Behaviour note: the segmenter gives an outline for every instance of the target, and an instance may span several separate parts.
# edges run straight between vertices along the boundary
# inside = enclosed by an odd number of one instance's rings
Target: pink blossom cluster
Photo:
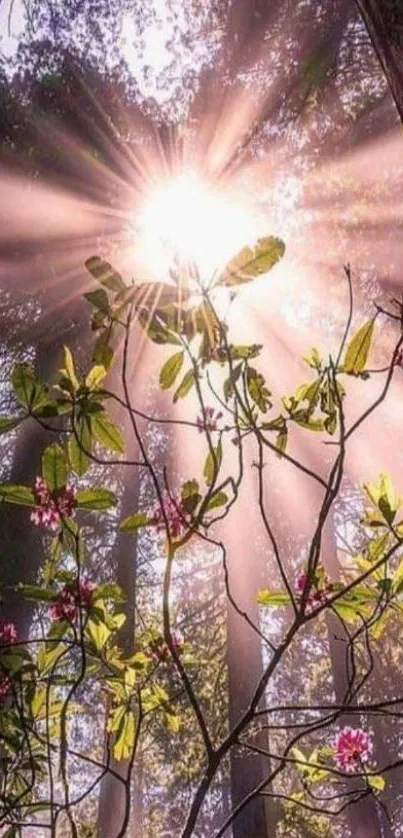
[[[183,534],[186,528],[186,512],[181,499],[171,497],[168,492],[163,492],[162,503],[168,524],[170,533],[173,538],[176,538]],[[166,527],[161,506],[158,502],[153,512],[152,518],[157,527],[157,531],[164,532]]]
[[[17,633],[15,625],[11,623],[0,622],[0,647],[5,646],[9,646],[14,643],[17,639]]]
[[[216,412],[213,407],[205,407],[203,411],[201,416],[197,417],[196,424],[200,433],[207,431],[211,433],[212,432],[217,430],[217,425],[218,421],[222,418],[223,414],[221,411]]]
[[[35,481],[34,487],[34,491],[39,507],[31,511],[30,517],[31,521],[37,526],[43,525],[55,528],[63,518],[73,517],[76,504],[76,491],[74,487],[66,485],[63,490],[57,493],[52,493],[49,489],[45,481],[42,477],[38,476]]]
[[[326,602],[327,597],[332,591],[332,585],[325,576],[321,576],[319,583],[315,580],[310,588],[307,600],[307,607],[312,609]],[[304,572],[299,572],[295,579],[295,588],[298,599],[301,599],[308,581],[308,574]]]
[[[162,637],[160,637],[151,644],[151,656],[154,661],[162,662],[166,661],[169,655],[169,647]],[[171,631],[171,639],[173,647],[177,652],[180,652],[184,643],[184,639],[182,633],[177,630]]]
[[[51,606],[50,615],[53,620],[68,620],[71,624],[77,620],[78,614],[80,609],[86,609],[90,607],[92,599],[92,593],[95,587],[94,583],[88,580],[82,580],[79,584],[75,583],[67,584],[58,592],[55,603]]]
[[[11,679],[6,675],[0,674],[0,706],[2,705],[8,694],[10,690],[11,684]]]
[[[373,747],[369,735],[361,728],[354,729],[350,727],[344,727],[338,734],[335,741],[335,759],[338,767],[347,772],[353,772],[362,769],[362,764],[367,762]]]

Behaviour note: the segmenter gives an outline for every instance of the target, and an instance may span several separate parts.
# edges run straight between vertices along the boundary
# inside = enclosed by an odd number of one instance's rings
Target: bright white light
[[[196,172],[188,171],[168,180],[156,184],[145,203],[137,223],[138,241],[141,254],[137,249],[137,255],[157,273],[165,274],[175,258],[195,264],[204,285],[210,281],[214,272],[221,268],[245,245],[254,241],[262,232],[253,213],[230,193],[210,187]]]

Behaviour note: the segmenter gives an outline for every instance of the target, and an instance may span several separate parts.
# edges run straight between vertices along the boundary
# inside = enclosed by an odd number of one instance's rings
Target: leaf
[[[14,484],[0,484],[0,501],[4,502],[32,507],[38,505],[33,490],[26,486]]]
[[[393,581],[392,586],[393,593],[398,594],[402,592],[403,586],[403,558],[399,564],[397,569],[393,577]]]
[[[262,412],[266,412],[269,407],[271,407],[270,396],[271,394],[265,385],[265,378],[252,367],[248,367],[246,375],[248,391],[251,398]]]
[[[153,518],[142,512],[138,512],[124,519],[120,524],[119,529],[124,532],[134,532],[138,529],[143,527],[152,525],[154,522]]]
[[[172,386],[182,368],[184,360],[184,351],[180,351],[175,353],[166,361],[161,370],[159,378],[159,381],[161,389],[167,389]]]
[[[93,488],[85,489],[78,492],[76,498],[78,507],[82,509],[93,510],[104,510],[117,506],[117,500],[116,496],[111,490],[95,487]]]
[[[19,425],[23,421],[22,418],[11,418],[3,416],[0,416],[0,435],[6,433]]]
[[[91,418],[91,425],[93,433],[97,440],[107,449],[113,452],[124,454],[126,447],[125,440],[122,432],[119,427],[109,420],[104,413],[96,414]]]
[[[106,369],[104,365],[96,364],[98,365],[93,366],[87,375],[85,381],[85,385],[91,390],[96,390],[105,378],[106,374]]]
[[[110,263],[102,259],[98,256],[93,256],[86,260],[85,265],[86,268],[96,280],[110,290],[118,293],[125,290],[127,286],[124,282],[120,274],[114,269]]]
[[[203,473],[207,485],[211,485],[217,477],[221,465],[222,459],[222,445],[220,440],[215,448],[213,448],[214,456],[210,450],[207,455],[204,466]]]
[[[283,429],[277,435],[275,444],[277,451],[277,457],[281,457],[284,451],[286,451],[288,438],[288,430],[286,424]]]
[[[195,374],[193,369],[190,369],[185,375],[181,383],[175,393],[173,399],[175,404],[180,398],[184,398],[189,392],[195,382]]]
[[[373,788],[379,791],[383,791],[385,787],[385,778],[381,775],[366,775],[367,783]]]
[[[234,385],[238,380],[242,370],[242,362],[232,369],[231,375],[226,379],[223,385],[223,390],[224,396],[226,403],[234,394],[235,390]]]
[[[95,648],[97,652],[101,652],[109,637],[111,633],[105,624],[106,623],[96,622],[93,620],[89,620],[86,626],[86,631]]]
[[[56,443],[54,443],[46,448],[42,456],[42,475],[51,492],[61,489],[66,486],[68,475],[68,471],[65,451]]]
[[[39,586],[35,585],[23,584],[18,584],[18,590],[25,599],[46,602],[54,601],[55,591]]]
[[[118,761],[130,758],[134,742],[135,730],[135,720],[132,711],[128,710],[124,707],[123,710],[123,714],[117,733],[114,745],[113,746],[113,756]]]
[[[67,375],[67,377],[73,386],[76,391],[79,387],[79,382],[75,372],[75,367],[73,358],[72,354],[70,350],[67,346],[64,346],[64,371]]]
[[[256,245],[252,247],[244,247],[228,264],[218,279],[217,285],[223,285],[229,287],[245,283],[267,272],[283,257],[285,250],[285,244],[278,238],[270,236],[258,239]]]
[[[223,491],[219,490],[213,493],[206,506],[206,510],[210,510],[224,505],[228,502],[228,495]]]
[[[110,306],[108,297],[104,289],[99,289],[87,293],[83,295],[96,309],[100,311],[104,314],[109,315],[110,313]]]
[[[11,381],[15,395],[20,404],[30,410],[39,409],[48,399],[47,388],[43,383],[36,379],[32,368],[29,364],[24,363],[14,365],[11,377]]]
[[[364,370],[366,365],[371,345],[373,335],[375,320],[373,319],[366,323],[355,333],[346,350],[343,365],[343,371],[350,374],[356,375]]]
[[[272,592],[266,589],[259,592],[257,598],[257,603],[264,606],[274,607],[283,606],[290,604],[290,597],[288,593],[282,592]]]
[[[201,495],[199,491],[199,484],[197,480],[193,479],[186,482],[182,485],[181,495],[182,505],[185,512],[191,515],[194,513],[201,499]]]
[[[88,417],[82,417],[76,424],[76,435],[72,434],[69,438],[68,443],[68,454],[70,465],[74,472],[80,476],[84,475],[88,469],[89,465],[89,455],[85,452],[91,452],[92,443],[91,424]]]

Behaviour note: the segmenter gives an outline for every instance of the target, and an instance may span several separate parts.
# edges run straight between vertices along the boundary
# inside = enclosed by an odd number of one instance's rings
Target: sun
[[[260,223],[253,211],[228,187],[214,186],[193,170],[186,170],[177,175],[152,184],[135,221],[137,256],[157,274],[166,274],[175,261],[194,266],[203,285],[209,284],[213,276],[245,245],[255,240],[260,233]]]

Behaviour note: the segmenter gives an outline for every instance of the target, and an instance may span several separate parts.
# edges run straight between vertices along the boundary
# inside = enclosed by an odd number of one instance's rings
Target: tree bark
[[[403,123],[403,5],[397,0],[355,0],[388,82],[394,100],[401,120]]]

